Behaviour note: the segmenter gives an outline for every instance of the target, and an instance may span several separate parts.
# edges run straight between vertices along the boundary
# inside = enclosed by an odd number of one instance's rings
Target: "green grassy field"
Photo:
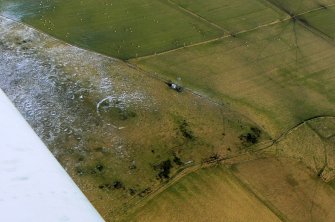
[[[334,104],[335,98],[333,93],[335,89],[333,76],[335,67],[333,61],[335,52],[333,44],[312,33],[299,24],[291,21],[287,21],[250,32],[240,34],[236,37],[230,37],[209,43],[143,59],[131,60],[146,70],[158,73],[173,80],[180,78],[186,86],[217,100],[231,103],[234,108],[244,113],[254,120],[262,125],[274,136],[286,129],[305,119],[322,114],[334,114]]]
[[[18,1],[2,2],[2,8],[11,8],[13,14],[20,13],[23,21],[41,30],[67,42],[108,55],[124,59],[156,53],[185,45],[187,45],[222,35],[222,31],[215,27],[194,17],[184,13],[164,1],[147,0],[133,1],[126,0],[120,1],[87,0],[85,1],[76,0],[72,1],[39,1]],[[16,4],[16,6],[10,6]]]
[[[282,19],[286,17],[285,13],[278,9],[274,7],[269,7],[269,4],[262,0],[241,0],[233,1],[223,0],[225,1],[215,0],[204,1],[198,0],[171,0],[181,7],[191,11],[204,18],[222,27],[232,33],[235,33],[243,30],[247,30],[252,29],[256,27]]]

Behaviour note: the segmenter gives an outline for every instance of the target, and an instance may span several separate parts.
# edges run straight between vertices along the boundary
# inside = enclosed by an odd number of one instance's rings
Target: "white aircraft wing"
[[[62,167],[9,100],[0,88],[0,221],[5,222],[44,222],[63,221],[87,222],[104,221],[101,217]]]

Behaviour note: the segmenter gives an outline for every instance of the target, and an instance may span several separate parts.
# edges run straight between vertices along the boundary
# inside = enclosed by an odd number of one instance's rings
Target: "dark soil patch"
[[[135,112],[127,110],[121,110],[120,108],[119,112],[119,116],[120,120],[126,120],[131,118],[135,118],[137,115]]]
[[[138,194],[140,197],[144,197],[151,193],[152,191],[153,190],[149,187],[143,190]]]
[[[175,153],[174,155],[173,161],[176,165],[180,166],[183,165],[183,161],[182,163],[180,156],[179,158]]]
[[[184,120],[180,122],[179,129],[183,136],[185,138],[189,140],[194,140],[195,138],[194,134],[191,128],[187,122],[188,121]]]
[[[328,6],[323,4],[319,3],[320,8],[324,9],[328,9]]]
[[[247,146],[253,145],[259,142],[259,139],[261,135],[261,130],[256,127],[251,127],[250,130],[250,132],[244,134],[239,137],[243,144]]]
[[[130,188],[129,190],[129,194],[132,196],[134,196],[136,194],[137,190],[134,188]]]
[[[117,189],[115,190],[121,189],[125,189],[125,187],[123,183],[121,181],[117,180],[111,183],[108,183],[97,186],[100,188],[98,189],[112,190]]]
[[[222,158],[219,154],[215,153],[217,154],[213,154],[207,158],[203,159],[203,161],[201,162],[206,163],[213,163],[217,162],[217,163],[221,161],[222,159]]]
[[[293,187],[297,186],[300,184],[290,175],[289,174],[286,178],[286,181]]]
[[[98,164],[97,166],[96,164],[96,169],[98,172],[102,172],[104,168],[104,166],[100,164]]]
[[[154,168],[154,170],[158,171],[158,173],[157,178],[162,180],[167,179],[171,178],[170,177],[171,168],[173,167],[171,162],[168,158],[168,160],[166,160],[158,164],[153,166]]]

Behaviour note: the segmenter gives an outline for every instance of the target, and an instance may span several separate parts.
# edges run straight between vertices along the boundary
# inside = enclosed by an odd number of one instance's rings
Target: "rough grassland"
[[[234,1],[224,0],[211,0],[207,1],[197,0],[171,0],[179,5],[179,6],[191,11],[206,19],[219,25],[225,29],[233,33],[254,28],[258,26],[273,22],[286,17],[287,15],[279,9],[273,8],[261,0],[238,0]]]
[[[266,221],[270,219],[261,209],[266,209],[274,214],[282,221],[295,221],[299,222],[312,221],[334,221],[335,215],[333,208],[335,202],[334,198],[335,192],[333,182],[326,182],[334,180],[334,140],[335,126],[334,117],[321,117],[304,122],[290,131],[270,147],[256,154],[252,154],[243,158],[231,159],[227,163],[232,164],[229,170],[219,166],[198,170],[184,177],[148,202],[133,215],[133,221],[155,221],[163,219],[167,221],[222,221],[222,217],[227,221]],[[245,199],[245,192],[252,196],[253,202],[251,206]],[[257,206],[257,211],[249,207]],[[243,206],[238,205],[242,202]]]
[[[230,102],[236,109],[246,113],[251,118],[262,125],[274,136],[301,121],[317,115],[334,113],[334,105],[335,99],[334,94],[335,86],[333,77],[335,66],[333,60],[335,53],[333,44],[314,34],[293,21],[287,21],[250,32],[241,34],[236,37],[225,38],[211,43],[183,49],[169,53],[133,61],[143,68],[160,74],[174,80],[179,77],[185,85],[220,101]]]
[[[334,180],[335,176],[335,149],[333,137],[335,130],[334,117],[322,117],[307,121],[300,125],[291,132],[286,135],[283,140],[277,142],[271,149],[274,153],[276,155],[294,158],[304,163],[308,168],[314,172],[314,174],[326,182]]]
[[[139,0],[135,1],[127,0],[118,1],[88,0],[83,1],[79,0],[63,1],[48,0],[36,1],[32,0],[26,1],[17,0],[15,1],[5,1],[0,4],[0,11],[3,11],[10,16],[18,13],[23,21],[37,28],[58,38],[73,44],[115,57],[125,59],[159,52],[220,36],[222,31],[207,23],[185,13],[173,7],[165,1],[147,0]]]
[[[166,190],[154,199],[149,202],[145,207],[138,210],[131,221],[169,221],[173,222],[202,221],[225,221],[229,222],[244,221],[280,221],[274,213],[265,206],[255,196],[242,186],[239,182],[231,173],[231,172],[223,167],[214,167],[207,169],[202,169],[183,178],[174,185]]]

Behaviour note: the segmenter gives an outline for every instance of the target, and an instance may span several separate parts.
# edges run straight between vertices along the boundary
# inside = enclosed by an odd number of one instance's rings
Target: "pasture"
[[[177,5],[198,15],[216,24],[232,33],[236,33],[245,30],[247,30],[283,19],[288,16],[285,13],[275,7],[271,7],[266,1],[260,0],[239,0],[235,1],[223,0],[224,1],[216,0],[211,0],[207,1],[195,0],[196,1],[188,0],[170,0],[176,3]]]
[[[19,14],[19,19],[26,23],[35,27],[40,30],[67,42],[84,48],[89,49],[111,56],[123,59],[127,59],[160,52],[221,36],[223,34],[221,30],[214,26],[197,18],[177,9],[172,5],[165,1],[145,0],[135,1],[125,0],[121,1],[89,0],[83,1],[79,0],[67,1],[51,1],[47,0],[37,1],[31,0],[27,1],[16,0],[1,2],[0,9],[5,14],[15,19],[14,15]]]
[[[142,68],[151,72],[157,73],[169,79],[181,78],[184,85],[202,94],[215,99],[226,104],[230,104],[234,109],[238,110],[260,124],[274,137],[278,136],[283,131],[306,119],[317,115],[334,114],[334,66],[333,59],[335,55],[335,48],[333,44],[307,29],[298,22],[286,21],[256,30],[240,34],[235,37],[228,37],[208,43],[171,52],[132,61]]]
[[[308,11],[312,11],[319,8],[322,8],[329,5],[333,5],[335,2],[334,0],[285,0],[266,0],[274,6],[289,14],[294,15],[295,15],[308,12]]]
[[[331,40],[335,40],[335,6],[330,6],[332,7],[327,7],[322,10],[315,11],[301,16],[299,17],[302,18],[314,31],[318,32]]]
[[[246,189],[232,173],[226,168],[218,166],[206,169],[202,169],[188,175],[180,180],[176,183],[159,194],[152,200],[147,203],[143,208],[139,208],[131,217],[126,220],[131,221],[169,221],[173,222],[202,221],[222,221],[223,217],[225,221],[229,222],[238,221],[281,221],[278,217],[257,198],[250,190]]]
[[[272,209],[282,216],[283,221],[295,221],[299,222],[312,221],[333,221],[335,217],[333,209],[335,190],[329,185],[322,181],[302,163],[294,159],[286,158],[266,158],[238,164],[235,168],[235,175],[252,190]],[[299,147],[303,149],[304,146]]]

